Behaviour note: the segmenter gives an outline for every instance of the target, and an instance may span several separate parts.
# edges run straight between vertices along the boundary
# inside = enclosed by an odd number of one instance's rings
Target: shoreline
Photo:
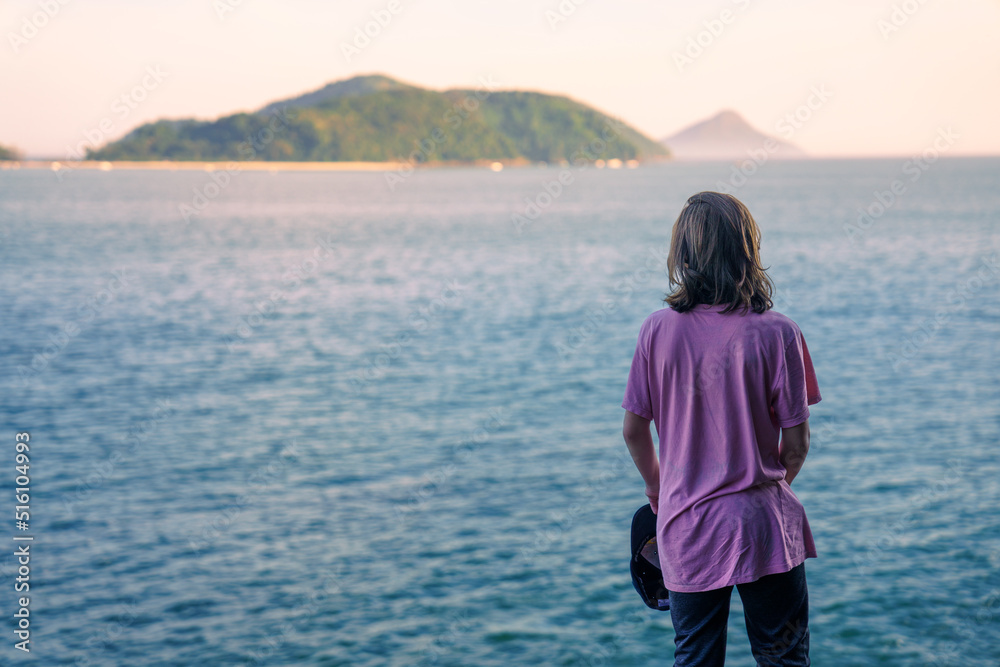
[[[23,160],[0,162],[0,170],[38,169],[56,171],[71,171],[81,169],[103,171],[130,170],[205,171],[209,172],[226,170],[233,171],[391,171],[406,167],[406,163],[398,162],[290,162],[248,161],[180,161],[160,160],[138,161],[106,161],[86,160],[76,161],[54,160]]]
[[[172,161],[168,160],[120,161],[30,159],[26,160],[0,160],[0,171],[32,170],[71,171],[79,169],[102,171],[129,170],[202,171],[209,172],[225,170],[234,171],[265,171],[269,172],[294,171],[409,171],[413,169],[426,169],[464,167],[474,167],[501,171],[507,168],[538,167],[568,167],[567,161],[549,163],[518,159],[514,160],[438,161],[421,163],[352,161]],[[737,165],[739,160],[709,160],[665,158],[637,160],[598,160],[587,163],[588,167],[613,169],[664,164],[698,165],[711,163]],[[794,163],[843,161],[896,160],[897,156],[835,157],[818,157],[810,156],[805,158],[777,160],[773,162]],[[943,155],[940,159],[997,159],[1000,155],[974,155]]]
[[[324,161],[298,162],[288,161],[180,161],[160,160],[138,161],[56,160],[24,160],[0,161],[0,171],[27,169],[33,170],[72,171],[80,169],[102,171],[131,170],[202,171],[210,172],[226,170],[231,171],[403,171],[425,168],[476,167],[498,171],[511,167],[549,166],[564,167],[569,164],[553,163],[548,165],[520,158],[511,160],[439,161],[413,164],[408,162]],[[608,161],[598,160],[589,166],[615,168],[634,168],[643,162],[657,162],[632,160],[625,161],[613,159]]]

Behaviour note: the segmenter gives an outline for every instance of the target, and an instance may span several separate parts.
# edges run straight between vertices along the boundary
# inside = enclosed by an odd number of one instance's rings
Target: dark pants
[[[753,655],[759,666],[810,666],[808,654],[809,647],[807,582],[803,563],[788,572],[765,576],[754,582],[737,585],[744,609],[745,621]],[[670,592],[670,614],[675,633],[675,667],[718,667],[724,665],[732,585],[724,588],[704,592],[690,593]]]

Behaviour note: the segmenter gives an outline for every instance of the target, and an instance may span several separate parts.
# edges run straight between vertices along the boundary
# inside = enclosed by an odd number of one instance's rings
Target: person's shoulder
[[[770,309],[758,315],[758,320],[761,325],[780,334],[781,339],[787,342],[802,334],[796,322],[786,315],[772,309]]]
[[[645,318],[640,327],[639,332],[640,339],[648,342],[650,338],[656,335],[656,332],[662,329],[665,323],[678,315],[674,310],[669,307],[665,307],[652,312]]]
[[[642,330],[647,330],[673,318],[678,316],[679,314],[670,307],[668,306],[652,312],[646,317],[642,325]]]
[[[759,315],[763,320],[773,324],[775,326],[779,326],[792,329],[797,329],[798,327],[796,323],[788,316],[773,309],[770,309]]]

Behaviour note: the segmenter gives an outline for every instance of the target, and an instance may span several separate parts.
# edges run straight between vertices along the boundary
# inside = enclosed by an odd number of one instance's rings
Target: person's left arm
[[[626,409],[623,427],[623,436],[634,463],[646,484],[645,493],[654,512],[658,511],[658,500],[660,479],[659,464],[650,428],[651,420],[645,418]]]

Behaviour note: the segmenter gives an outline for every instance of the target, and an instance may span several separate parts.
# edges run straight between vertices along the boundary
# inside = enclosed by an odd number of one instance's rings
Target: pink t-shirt
[[[677,592],[699,592],[752,581],[769,574],[785,572],[817,554],[803,506],[784,480],[785,470],[779,461],[780,428],[798,425],[809,418],[809,406],[822,400],[803,334],[791,319],[772,310],[759,314],[739,309],[722,315],[723,305],[701,304],[683,314],[666,307],[649,315],[641,326],[622,405],[626,410],[654,421],[659,438],[660,488],[657,515],[658,549],[665,587]]]

